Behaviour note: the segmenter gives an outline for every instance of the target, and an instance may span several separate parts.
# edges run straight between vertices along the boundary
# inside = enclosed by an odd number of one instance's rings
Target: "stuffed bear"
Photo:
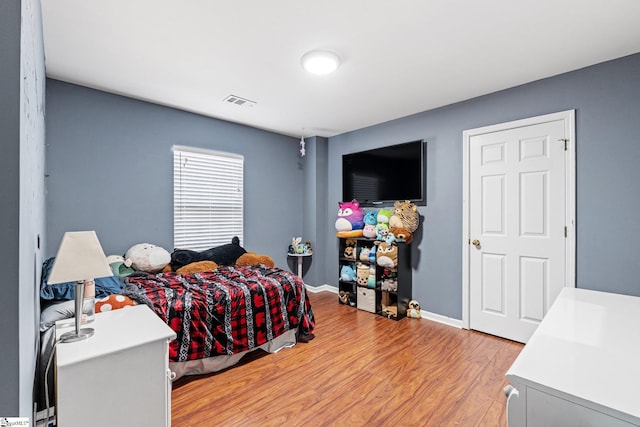
[[[390,229],[390,232],[397,238],[395,239],[401,240],[408,244],[412,243],[413,235],[408,229],[400,227],[397,227],[395,228]]]
[[[417,210],[417,206],[413,203],[407,200],[403,201],[396,201],[394,204],[394,209],[393,214],[389,220],[389,228],[398,228],[400,227],[408,229],[412,234],[417,229],[419,222],[419,214]]]
[[[128,267],[132,267],[134,270],[153,274],[162,271],[165,266],[171,262],[171,255],[164,248],[148,243],[141,243],[133,246],[125,253],[124,260],[124,265]]]
[[[219,265],[234,265],[240,256],[248,252],[240,246],[239,239],[237,236],[232,239],[231,243],[208,249],[200,252],[186,249],[175,249],[170,257],[171,266],[174,271],[183,266],[199,261],[213,261]]]
[[[364,213],[359,203],[355,198],[350,202],[339,202],[338,218],[335,223],[336,233],[337,237],[362,237],[362,230],[364,226]]]

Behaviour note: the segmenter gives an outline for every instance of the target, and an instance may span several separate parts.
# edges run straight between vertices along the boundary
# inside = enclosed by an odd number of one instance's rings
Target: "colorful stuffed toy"
[[[371,248],[367,247],[363,247],[360,252],[359,259],[364,262],[369,262],[369,258],[371,250]]]
[[[350,202],[339,202],[338,218],[335,223],[336,233],[337,237],[358,237],[362,236],[362,230],[364,226],[364,213],[360,206],[359,202],[355,199]]]
[[[397,240],[403,241],[408,244],[412,243],[413,235],[408,229],[400,227],[396,227],[398,228],[394,228],[390,229],[390,232],[395,236]]]
[[[383,241],[378,243],[377,258],[377,265],[384,267],[392,268],[397,266],[398,262],[398,249],[396,244],[387,245],[387,243]]]
[[[389,221],[389,228],[405,228],[414,233],[419,224],[419,214],[417,210],[417,206],[413,203],[407,200],[403,201],[396,201],[394,204],[394,211]]]
[[[370,211],[365,214],[364,218],[363,237],[372,238],[376,237],[377,211]]]
[[[341,267],[340,278],[342,281],[346,281],[351,282],[356,281],[356,273],[352,265],[345,265]]]
[[[117,294],[113,294],[103,298],[97,300],[95,304],[95,312],[98,313],[109,311],[136,305],[136,303],[128,297],[123,295]]]
[[[367,287],[370,288],[374,288],[376,287],[375,276],[375,264],[371,264],[369,268],[369,275],[367,281]]]
[[[358,263],[356,271],[357,270],[356,274],[357,276],[356,281],[359,287],[360,286],[366,287],[367,285],[370,272],[370,269],[368,265],[362,263]]]
[[[162,271],[165,266],[171,262],[171,255],[164,248],[148,243],[141,243],[133,246],[124,254],[124,265],[128,267],[132,267],[134,270],[153,274]]]
[[[421,310],[418,301],[414,300],[410,300],[408,304],[407,311],[407,317],[412,318],[421,318]]]
[[[347,239],[345,242],[345,247],[343,253],[343,257],[347,259],[350,259],[355,260],[356,258],[356,241],[352,239]]]
[[[388,229],[389,222],[391,217],[393,213],[393,209],[380,209],[377,214],[377,224],[386,224]]]

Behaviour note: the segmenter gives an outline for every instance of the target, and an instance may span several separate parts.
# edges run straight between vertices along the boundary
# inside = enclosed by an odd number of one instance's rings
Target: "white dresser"
[[[96,320],[87,326],[95,329],[95,334],[87,340],[71,343],[57,343],[56,358],[56,401],[57,425],[61,427],[138,426],[170,426],[171,388],[170,372],[168,366],[168,343],[176,334],[144,304],[94,315]],[[56,339],[63,333],[74,329],[73,321],[61,321],[56,323]]]
[[[530,427],[576,426],[595,427],[640,426],[640,298],[609,293],[570,288],[564,288],[543,320],[507,373],[507,377],[513,387],[508,395],[507,414],[509,427],[525,426]]]

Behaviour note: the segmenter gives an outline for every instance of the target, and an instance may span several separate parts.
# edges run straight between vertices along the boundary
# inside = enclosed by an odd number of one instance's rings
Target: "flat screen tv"
[[[392,204],[397,200],[409,200],[419,205],[426,205],[426,141],[422,140],[408,142],[349,154],[342,155],[343,201],[358,200],[362,206],[387,205]]]

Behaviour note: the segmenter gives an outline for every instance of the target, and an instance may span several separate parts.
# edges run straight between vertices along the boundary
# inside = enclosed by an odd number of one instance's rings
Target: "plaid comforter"
[[[139,303],[148,304],[176,333],[178,337],[169,344],[169,360],[174,363],[220,355],[228,355],[254,349],[291,329],[298,328],[298,339],[305,341],[311,339],[315,321],[303,282],[298,276],[278,268],[269,268],[261,265],[244,267],[234,266],[221,267],[211,272],[182,275],[175,273],[164,273],[142,277],[130,277],[123,293]]]

